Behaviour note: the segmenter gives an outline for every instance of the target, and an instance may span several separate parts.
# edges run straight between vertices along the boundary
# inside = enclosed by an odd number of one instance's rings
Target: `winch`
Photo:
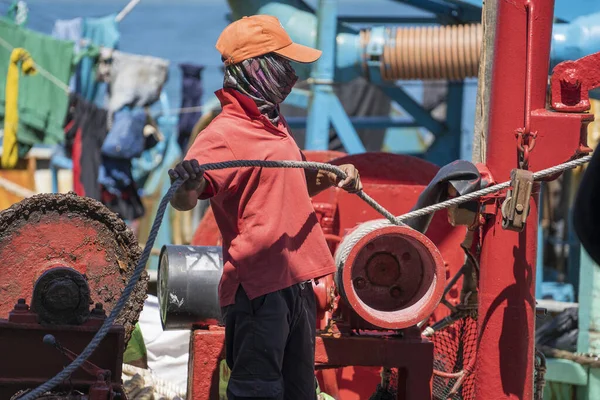
[[[419,400],[428,396],[433,365],[433,343],[422,338],[417,324],[434,314],[444,292],[446,277],[454,274],[462,266],[463,256],[460,246],[465,228],[451,226],[443,214],[411,222],[418,230],[408,225],[395,225],[377,218],[377,213],[357,197],[337,189],[331,189],[313,198],[313,205],[339,269],[334,275],[320,279],[313,285],[317,299],[318,329],[315,358],[323,390],[333,395],[343,388],[336,377],[336,371],[353,371],[376,386],[379,379],[378,367],[397,368],[406,380],[402,387],[403,398]],[[188,398],[196,400],[217,398],[218,382],[224,356],[224,336],[218,299],[218,285],[222,272],[222,255],[219,236],[210,210],[202,221],[194,239],[194,246],[164,246],[161,253],[158,277],[159,298],[163,327],[167,329],[190,329],[194,331],[191,344]],[[378,202],[396,215],[408,211],[418,202],[419,197],[433,179],[438,192],[446,187],[437,175],[439,168],[425,161],[405,156],[370,153],[347,157],[342,153],[323,152],[306,152],[310,161],[353,164],[360,170],[365,192],[377,197]],[[429,238],[423,232],[430,226],[434,227]],[[467,178],[473,179],[471,169]]]
[[[17,398],[50,379],[76,358],[95,335],[122,292],[141,253],[137,241],[124,222],[98,202],[72,194],[62,195],[42,194],[22,201],[0,213],[0,257],[3,261],[0,272],[0,399]],[[107,400],[126,399],[120,383],[124,349],[138,319],[146,296],[148,277],[144,274],[126,306],[100,345],[92,355],[69,379],[41,398],[57,400]]]

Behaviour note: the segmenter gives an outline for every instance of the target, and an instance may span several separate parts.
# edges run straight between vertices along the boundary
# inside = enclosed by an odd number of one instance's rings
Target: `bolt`
[[[366,286],[366,281],[364,278],[360,277],[356,278],[355,278],[353,282],[354,282],[354,286],[358,289],[364,289]]]
[[[565,73],[563,77],[561,79],[561,84],[566,88],[572,89],[576,89],[580,87],[581,83],[573,72],[568,72],[570,73]]]
[[[17,304],[15,304],[14,309],[16,311],[25,311],[29,310],[29,306],[26,304],[26,300],[22,298],[18,299]]]
[[[395,298],[399,298],[401,296],[402,292],[402,291],[398,286],[394,286],[390,288],[390,293],[391,297]]]
[[[517,204],[515,207],[516,211],[520,213],[523,212],[524,208],[522,204]]]
[[[94,309],[92,309],[91,314],[92,316],[97,317],[105,317],[106,315],[104,311],[103,306],[101,303],[96,303]]]

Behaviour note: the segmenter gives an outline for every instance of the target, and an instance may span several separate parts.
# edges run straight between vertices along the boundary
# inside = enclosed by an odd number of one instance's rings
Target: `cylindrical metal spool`
[[[222,248],[214,246],[200,246],[166,245],[161,250],[157,281],[158,287],[158,298],[162,325],[164,330],[191,329],[196,326],[219,325],[222,321],[218,295],[218,289],[223,269]]]
[[[482,38],[482,26],[478,24],[464,25],[402,27],[386,27],[383,49],[380,60],[380,72],[382,80],[449,80],[454,81],[477,76],[480,58]],[[364,48],[371,39],[372,34],[369,28],[361,32],[361,42]],[[365,59],[363,65],[363,69],[367,68]]]
[[[406,226],[396,226],[383,221],[371,221],[360,225],[343,239],[336,253],[336,262],[338,266],[336,277],[336,285],[343,299],[361,318],[372,325],[386,329],[402,329],[413,326],[431,314],[441,299],[445,282],[445,268],[441,254],[435,245],[424,235]]]

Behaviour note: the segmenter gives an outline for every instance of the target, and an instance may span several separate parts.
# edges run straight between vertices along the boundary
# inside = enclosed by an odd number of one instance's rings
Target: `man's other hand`
[[[362,184],[360,180],[359,172],[353,165],[350,164],[340,165],[339,168],[346,173],[347,177],[344,180],[337,178],[336,186],[345,190],[351,193],[356,193],[362,190]]]
[[[168,172],[172,182],[180,178],[185,180],[183,187],[186,191],[196,190],[200,187],[203,181],[203,171],[200,170],[199,164],[197,160],[185,160],[175,166],[174,169],[170,169]]]

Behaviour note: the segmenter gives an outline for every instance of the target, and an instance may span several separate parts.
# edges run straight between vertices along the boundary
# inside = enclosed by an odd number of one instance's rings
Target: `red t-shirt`
[[[207,187],[201,198],[210,198],[212,208],[223,239],[224,270],[219,289],[220,303],[222,307],[233,304],[240,283],[250,299],[288,287],[300,282],[334,273],[336,268],[308,194],[305,172],[300,169],[236,168],[205,172]],[[222,105],[222,112],[198,136],[186,155],[185,160],[196,159],[201,164],[241,159],[262,160],[302,160],[302,154],[283,121],[276,128],[265,116],[261,115],[253,100],[232,89],[225,89],[215,92]]]

